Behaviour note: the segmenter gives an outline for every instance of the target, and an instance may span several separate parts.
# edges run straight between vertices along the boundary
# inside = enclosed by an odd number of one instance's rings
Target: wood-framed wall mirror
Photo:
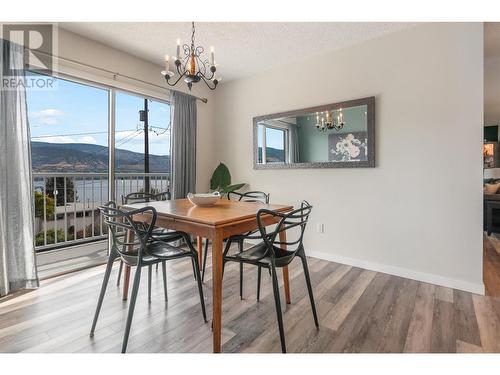
[[[254,169],[318,168],[358,168],[375,167],[375,96],[364,98],[269,115],[254,117],[253,122],[253,157]]]

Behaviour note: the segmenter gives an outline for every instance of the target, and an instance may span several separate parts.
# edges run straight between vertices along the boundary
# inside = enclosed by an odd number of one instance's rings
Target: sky
[[[284,131],[271,128],[266,128],[266,147],[268,147],[278,149],[284,149],[284,139],[283,132]]]
[[[284,142],[283,131],[272,128],[266,128],[266,147],[284,150]],[[258,133],[259,147],[261,147],[262,139],[262,132],[264,128],[263,126],[258,126]]]
[[[53,90],[45,90],[27,89],[27,102],[32,141],[56,143],[86,143],[107,146],[108,138],[107,134],[108,120],[108,92],[105,90],[65,80],[58,79],[57,88]],[[143,129],[143,123],[139,121],[138,111],[144,107],[144,98],[124,92],[117,91],[116,98],[116,136],[115,143],[117,148],[138,152],[144,152],[144,132],[137,129]],[[149,101],[149,125],[155,127],[149,134],[150,155],[170,155],[170,131],[163,130],[170,127],[170,105],[156,101]]]

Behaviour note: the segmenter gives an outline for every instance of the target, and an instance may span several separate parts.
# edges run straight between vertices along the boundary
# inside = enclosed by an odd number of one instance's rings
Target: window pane
[[[58,82],[53,91],[42,91],[27,87],[27,97],[28,117],[31,133],[33,181],[35,211],[34,232],[36,250],[58,246],[66,242],[101,238],[107,231],[100,221],[98,205],[107,202],[108,142],[108,90],[76,82],[52,77]]]
[[[170,105],[157,101],[146,99],[142,97],[123,92],[116,92],[116,123],[115,128],[116,132],[115,141],[115,169],[117,173],[144,173],[145,132],[144,127],[144,122],[140,120],[139,111],[145,109],[145,100],[148,100],[149,129],[148,133],[149,141],[149,172],[165,173],[170,171]]]
[[[262,125],[258,125],[258,136],[257,134],[258,141],[257,139],[258,145],[258,163],[262,163],[262,161],[263,137],[264,128]]]
[[[144,173],[144,126],[139,117],[139,111],[144,109],[144,98],[123,92],[116,92],[115,129],[115,169],[116,173],[121,173],[125,172],[132,173]]]
[[[285,131],[278,129],[266,127],[266,163],[285,163]]]
[[[27,88],[28,121],[30,125],[32,144],[32,163],[34,172],[108,172],[108,151],[107,147],[108,137],[108,94],[106,90],[57,78],[58,90],[46,92]]]
[[[149,128],[150,126],[149,139],[150,165],[150,172],[170,172],[171,168],[170,158],[171,152],[171,144],[170,109],[170,105],[158,101],[150,100],[148,105],[149,111]]]

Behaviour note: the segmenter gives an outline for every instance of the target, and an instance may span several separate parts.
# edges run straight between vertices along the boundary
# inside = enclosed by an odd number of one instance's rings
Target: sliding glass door
[[[65,79],[57,78],[57,89],[49,92],[27,89],[28,113],[32,139],[33,184],[35,203],[35,228],[37,253],[43,253],[45,271],[50,273],[52,264],[57,273],[84,266],[88,263],[105,257],[107,248],[105,240],[107,232],[97,207],[112,198],[120,204],[122,197],[130,192],[150,190],[154,192],[166,191],[169,187],[170,175],[170,103],[71,78]],[[110,156],[109,146],[114,145]]]
[[[103,230],[97,209],[98,205],[107,200],[108,148],[108,89],[58,78],[57,90],[48,92],[27,88],[27,102],[32,144],[32,158],[33,184],[35,200],[35,242],[37,250],[41,251],[102,236]]]

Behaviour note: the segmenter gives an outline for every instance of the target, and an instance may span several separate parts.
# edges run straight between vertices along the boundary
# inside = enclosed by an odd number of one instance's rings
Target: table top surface
[[[121,208],[127,210],[131,210],[149,206],[155,208],[157,212],[158,218],[165,217],[206,224],[216,226],[240,221],[255,218],[258,211],[263,208],[281,212],[286,212],[292,210],[294,206],[288,205],[262,204],[255,202],[248,202],[232,201],[222,197],[214,206],[208,207],[201,207],[195,206],[187,199],[179,199],[164,201],[155,201],[143,203],[124,204]]]

